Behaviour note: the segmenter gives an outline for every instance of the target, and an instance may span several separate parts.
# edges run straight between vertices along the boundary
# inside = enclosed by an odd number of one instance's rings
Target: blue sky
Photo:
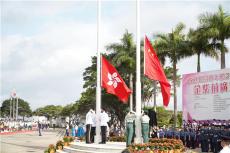
[[[97,1],[58,1],[52,0],[50,1],[1,1],[1,61],[1,84],[0,101],[10,97],[10,93],[14,87],[19,96],[28,101],[33,109],[49,104],[64,105],[73,102],[79,98],[82,91],[83,80],[82,75],[84,69],[90,65],[91,57],[96,55],[96,38]],[[154,34],[161,32],[169,32],[175,27],[178,22],[182,22],[186,24],[186,28],[185,33],[190,27],[195,28],[198,24],[197,18],[201,13],[208,12],[215,12],[221,3],[224,9],[230,14],[230,2],[226,1],[148,1],[141,1],[141,35],[147,34],[150,38]],[[136,20],[136,16],[135,1],[102,1],[102,46],[119,41],[126,29],[134,34],[135,38]],[[196,56],[179,61],[178,65],[179,73],[183,74],[196,72]],[[201,71],[216,70],[220,68],[220,61],[201,56]],[[178,88],[178,108],[181,109],[181,88]],[[226,67],[230,68],[230,52],[226,56]],[[226,44],[230,49],[230,41],[228,40]],[[158,103],[162,105],[161,99],[159,96]],[[173,108],[173,103],[171,102],[169,108]]]

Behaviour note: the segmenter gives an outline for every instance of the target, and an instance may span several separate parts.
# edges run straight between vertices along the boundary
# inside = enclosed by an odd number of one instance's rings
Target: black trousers
[[[102,139],[102,143],[106,143],[106,136],[107,126],[101,126],[101,133]]]
[[[41,128],[39,128],[38,132],[39,130],[39,136],[41,136]]]
[[[86,127],[86,143],[91,143],[90,138],[91,128],[91,124],[87,124]]]
[[[93,144],[94,142],[94,137],[96,133],[96,127],[91,127],[91,135],[90,133],[91,138],[90,139]]]

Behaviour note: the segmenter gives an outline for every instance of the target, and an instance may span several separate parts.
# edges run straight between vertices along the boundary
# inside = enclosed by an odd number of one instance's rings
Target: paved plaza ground
[[[44,151],[48,146],[50,144],[56,144],[57,140],[59,140],[63,138],[64,133],[64,129],[60,129],[54,130],[50,129],[52,130],[42,131],[42,136],[38,136],[38,132],[37,131],[33,131],[25,133],[21,133],[8,135],[0,135],[0,152],[3,153],[44,153]],[[200,149],[197,149],[193,151],[200,152]]]
[[[0,152],[3,153],[30,153],[28,152],[35,153],[44,153],[44,151],[48,146],[50,144],[56,144],[57,140],[62,139],[64,130],[58,129],[56,130],[52,130],[42,131],[42,136],[38,136],[38,131],[33,131],[25,133],[21,133],[9,135],[0,135]]]

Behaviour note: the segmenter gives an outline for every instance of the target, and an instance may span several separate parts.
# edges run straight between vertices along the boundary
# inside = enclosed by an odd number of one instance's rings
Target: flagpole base
[[[137,115],[135,121],[135,133],[136,137],[134,138],[134,142],[137,143],[143,143],[143,140],[141,130],[142,129],[141,126],[141,115]]]
[[[94,138],[95,141],[93,141],[97,144],[99,144],[101,141],[101,135],[95,135]]]
[[[139,144],[143,143],[143,138],[139,138],[135,137],[134,139],[134,143],[137,144]]]

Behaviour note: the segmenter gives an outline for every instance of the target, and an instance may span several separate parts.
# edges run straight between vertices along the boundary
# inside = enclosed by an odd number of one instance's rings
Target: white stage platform
[[[70,143],[70,146],[66,147],[64,147],[63,151],[58,153],[121,153],[126,147],[126,143],[124,142],[108,142],[105,144],[87,144],[84,142],[74,142]]]

